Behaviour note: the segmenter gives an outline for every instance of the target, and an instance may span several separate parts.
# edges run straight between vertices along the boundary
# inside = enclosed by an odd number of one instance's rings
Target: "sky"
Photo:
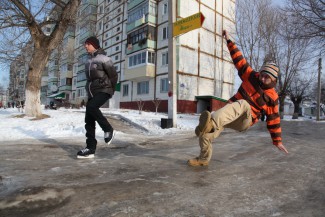
[[[84,115],[85,109],[65,109],[61,108],[57,110],[43,109],[42,113],[48,115],[51,117],[40,120],[32,120],[32,118],[24,117],[16,117],[22,115],[22,112],[15,108],[8,108],[6,109],[0,108],[0,142],[9,141],[15,141],[23,139],[40,139],[71,138],[85,138],[84,119]],[[161,135],[176,134],[181,132],[194,130],[198,123],[199,118],[199,114],[177,114],[177,128],[162,129],[160,126],[161,122],[161,118],[168,118],[168,115],[164,113],[144,112],[141,115],[137,110],[117,109],[101,109],[104,114],[117,116],[132,123],[146,129],[148,135]],[[100,127],[97,124],[96,131],[96,137],[99,139],[103,138],[103,133]],[[292,120],[290,116],[285,116],[285,121],[304,121],[302,120],[314,121],[309,119],[300,118],[297,120]],[[117,131],[116,138],[122,139],[127,136],[127,134]]]

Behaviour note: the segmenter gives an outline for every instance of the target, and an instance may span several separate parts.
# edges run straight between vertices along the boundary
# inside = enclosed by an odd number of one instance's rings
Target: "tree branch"
[[[66,5],[63,1],[59,0],[49,0],[52,2],[62,8],[62,9],[65,8]]]

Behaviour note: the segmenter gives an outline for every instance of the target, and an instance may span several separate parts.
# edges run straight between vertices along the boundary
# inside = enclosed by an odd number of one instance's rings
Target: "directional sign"
[[[195,14],[177,21],[173,23],[173,35],[174,37],[178,35],[183,34],[190,31],[201,27],[203,23],[205,18],[203,14],[200,12]]]

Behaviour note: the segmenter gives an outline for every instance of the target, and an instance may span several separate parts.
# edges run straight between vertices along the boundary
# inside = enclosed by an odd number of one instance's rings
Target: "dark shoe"
[[[106,144],[107,142],[108,146],[112,141],[115,135],[115,131],[113,130],[110,132],[105,132],[104,134],[104,138]]]
[[[210,161],[204,160],[202,160],[197,157],[197,158],[192,159],[188,160],[187,164],[190,166],[196,167],[194,166],[208,166],[209,162]]]
[[[85,148],[81,150],[77,153],[77,158],[80,159],[94,158],[95,151],[87,148]]]
[[[195,134],[199,137],[206,133],[210,133],[213,129],[213,126],[211,118],[211,113],[209,111],[205,111],[201,113],[199,120],[199,125],[197,126],[195,130]]]

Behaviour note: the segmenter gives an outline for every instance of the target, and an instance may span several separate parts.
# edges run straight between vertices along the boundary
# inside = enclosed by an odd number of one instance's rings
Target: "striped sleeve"
[[[270,134],[274,145],[277,145],[282,144],[282,139],[280,122],[280,118],[278,104],[277,102],[276,105],[270,106],[268,106],[266,110],[265,110],[267,118],[266,123],[267,121],[267,128]],[[278,102],[278,100],[276,100],[274,101]]]
[[[243,56],[241,52],[238,48],[235,43],[230,40],[227,40],[227,46],[234,64],[238,72],[239,77],[243,80],[247,80],[250,74],[253,70],[246,60]]]

